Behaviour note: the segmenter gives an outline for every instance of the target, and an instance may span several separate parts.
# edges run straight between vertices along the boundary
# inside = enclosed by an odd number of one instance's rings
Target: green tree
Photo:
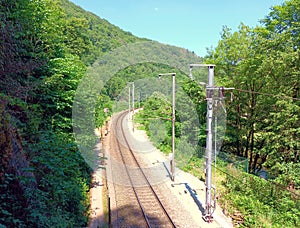
[[[55,58],[50,60],[49,67],[49,73],[51,76],[44,78],[43,83],[41,87],[41,95],[40,99],[44,112],[44,116],[51,124],[51,128],[57,128],[64,131],[71,132],[72,130],[72,107],[76,89],[78,85],[86,70],[85,64],[80,61],[78,56],[73,55],[69,55],[62,58]]]
[[[71,107],[77,85],[85,70],[84,64],[77,56],[69,54],[70,50],[65,47],[63,33],[65,26],[64,15],[58,0],[15,0],[11,1],[1,0],[0,5],[1,11],[0,20],[1,43],[3,47],[0,52],[0,89],[0,103],[5,113],[5,119],[1,123],[1,129],[3,123],[11,128],[1,136],[0,147],[5,149],[0,153],[6,158],[1,160],[0,195],[1,200],[0,207],[0,223],[8,227],[65,226],[85,226],[87,221],[88,199],[88,189],[90,181],[90,172],[74,143],[71,133]],[[23,164],[12,153],[12,140],[22,146],[21,153],[30,163],[30,167],[19,167],[12,164]],[[15,175],[22,169],[31,169],[36,187],[30,190],[25,186],[26,178]],[[8,159],[13,161],[8,165],[3,163]]]
[[[249,159],[249,170],[254,173],[267,160],[273,160],[272,164],[274,164],[277,158],[273,157],[270,148],[274,147],[274,151],[289,151],[290,159],[294,162],[299,160],[298,155],[299,146],[296,142],[299,138],[298,130],[300,125],[293,121],[296,118],[294,113],[285,114],[287,110],[295,110],[299,105],[299,55],[298,44],[294,34],[298,32],[299,8],[295,1],[288,1],[281,6],[274,7],[272,12],[262,21],[267,25],[264,27],[257,27],[253,29],[248,28],[242,24],[238,32],[231,33],[229,29],[225,27],[223,31],[222,39],[215,50],[210,51],[208,60],[216,63],[217,69],[218,81],[220,84],[237,88],[234,92],[234,101],[230,104],[230,108],[228,114],[228,132],[223,149],[243,156]],[[276,142],[270,138],[271,132],[275,133],[280,125],[278,115],[281,116],[287,121],[293,123],[288,128],[294,133],[288,137],[283,137],[288,141],[292,140],[292,147],[287,145],[281,144],[281,149],[276,148]],[[286,102],[284,106],[280,105],[283,100],[290,100],[290,102]],[[289,25],[283,26],[284,22]],[[278,113],[276,116],[271,113]],[[281,127],[285,124],[281,122]],[[273,118],[277,118],[276,122]]]
[[[64,30],[66,46],[70,49],[70,53],[81,57],[85,56],[90,52],[91,44],[92,44],[88,35],[89,28],[88,25],[88,20],[85,18],[80,18],[72,17],[67,19],[66,24],[65,30]]]

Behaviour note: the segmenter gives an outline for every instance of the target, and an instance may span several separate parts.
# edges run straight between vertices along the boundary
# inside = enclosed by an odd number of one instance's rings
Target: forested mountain
[[[0,227],[84,227],[87,223],[89,207],[90,169],[81,156],[77,148],[72,131],[72,102],[78,83],[85,73],[87,68],[99,55],[124,44],[141,40],[92,14],[85,11],[66,0],[0,0],[0,31],[1,35],[0,66],[0,193]]]
[[[72,121],[72,107],[77,87],[80,81],[94,61],[106,53],[126,44],[148,40],[138,38],[129,33],[124,31],[93,14],[85,11],[67,0],[0,0],[0,31],[1,35],[0,66],[0,202],[0,227],[86,227],[89,216],[89,192],[91,185],[91,167],[86,163],[78,149],[73,132]],[[98,96],[96,115],[97,126],[102,126],[104,119],[104,114],[97,111],[117,95],[112,95],[111,90]],[[115,88],[120,88],[128,79],[124,75],[120,78],[116,77],[123,83],[115,84]],[[170,53],[177,53],[179,49],[169,46],[166,51]],[[196,57],[193,53],[186,54]]]
[[[67,0],[61,0],[61,4],[64,9],[66,15],[67,21],[66,23],[68,27],[66,29],[66,43],[71,49],[71,53],[75,54],[80,56],[86,64],[91,64],[104,53],[122,45],[139,41],[145,41],[146,39],[138,38],[134,36],[129,32],[124,31],[117,27],[111,24],[107,21],[92,13],[86,11]]]

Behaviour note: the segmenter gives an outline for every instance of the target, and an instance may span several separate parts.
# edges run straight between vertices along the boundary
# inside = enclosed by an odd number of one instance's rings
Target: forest
[[[224,155],[242,158],[247,161],[247,170],[233,169],[225,159],[218,159],[218,173],[221,177],[220,186],[220,203],[227,208],[229,215],[240,214],[239,225],[243,227],[300,227],[300,221],[300,98],[299,94],[300,80],[300,6],[298,0],[286,0],[282,5],[274,6],[268,15],[261,19],[260,26],[253,28],[241,23],[236,32],[224,25],[217,47],[208,49],[206,57],[198,57],[192,52],[171,46],[157,47],[147,54],[155,61],[158,54],[165,58],[174,57],[173,62],[150,63],[137,63],[120,70],[108,80],[104,80],[100,91],[96,91],[92,110],[94,127],[102,127],[107,117],[102,108],[109,108],[109,115],[128,106],[124,93],[128,87],[128,82],[144,80],[163,91],[170,89],[164,84],[158,85],[156,78],[160,72],[176,72],[178,85],[181,89],[176,96],[180,110],[193,105],[199,118],[195,120],[181,112],[176,112],[176,142],[181,150],[187,149],[187,142],[196,146],[181,168],[202,178],[203,157],[202,149],[205,145],[206,102],[203,87],[188,78],[188,72],[175,67],[177,63],[184,64],[183,56],[188,63],[199,62],[214,64],[217,86],[234,87],[231,92],[225,92],[227,117],[226,130],[220,150]],[[88,74],[93,75],[98,66],[102,67],[101,57],[105,58],[106,54],[128,45],[151,40],[133,36],[130,32],[126,32],[93,14],[84,10],[67,0],[0,0],[1,43],[0,60],[0,227],[86,227],[89,219],[89,193],[93,168],[82,154],[74,131],[81,128],[72,118],[73,106],[78,105],[75,96],[82,79]],[[136,119],[162,151],[170,151],[171,126],[170,122],[171,104],[170,99],[161,93],[151,90],[142,82],[140,96],[134,107],[144,106],[144,110],[139,113]],[[83,138],[88,150],[93,148],[96,138]],[[166,127],[166,137],[154,131],[163,123]],[[267,180],[258,176],[261,170],[268,172]],[[205,72],[196,70],[195,77],[201,78]],[[160,118],[158,122],[149,123],[150,118]],[[199,127],[191,129],[194,120]],[[146,90],[150,96],[142,96]]]

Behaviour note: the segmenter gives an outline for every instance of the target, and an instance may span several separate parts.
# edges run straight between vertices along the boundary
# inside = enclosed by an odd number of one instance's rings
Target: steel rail
[[[173,227],[177,227],[173,221],[170,216],[165,207],[159,198],[159,197],[150,182],[140,165],[134,154],[133,150],[131,148],[127,138],[126,139],[126,134],[122,125],[123,122],[125,117],[128,113],[126,112],[122,112],[118,117],[116,121],[116,128],[120,120],[120,127],[122,135],[127,146],[133,159],[145,180],[151,190],[151,192],[159,204],[169,221],[172,225]],[[122,153],[121,152],[121,147],[119,142],[117,142],[118,147],[122,158],[122,161],[125,166],[126,172],[129,178],[133,190],[139,205],[142,211],[144,217],[149,228],[151,225],[146,212],[142,205],[140,198],[138,195],[136,188],[133,183],[133,181],[131,177],[127,167],[125,163],[125,159]]]

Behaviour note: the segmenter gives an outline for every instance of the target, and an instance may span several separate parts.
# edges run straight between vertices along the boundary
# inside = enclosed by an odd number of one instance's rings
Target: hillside
[[[86,11],[68,0],[61,0],[61,4],[64,10],[70,25],[76,28],[70,33],[71,37],[68,37],[68,41],[71,45],[73,49],[77,47],[78,49],[78,43],[83,42],[86,48],[84,53],[80,50],[77,54],[83,56],[84,60],[89,64],[93,63],[96,59],[104,53],[109,51],[122,45],[139,41],[145,41],[148,39],[144,39],[133,36],[130,32],[123,31],[118,27],[114,25],[94,14]]]
[[[81,80],[95,60],[107,53],[123,45],[148,40],[138,38],[129,33],[124,31],[93,14],[86,11],[66,0],[1,0],[0,5],[1,34],[0,69],[0,167],[0,227],[85,227],[88,221],[89,213],[89,190],[91,186],[91,168],[82,157],[75,141],[72,123],[72,107],[77,88]],[[96,98],[98,102],[96,111],[105,104],[110,102],[117,94],[106,93]],[[181,52],[185,55],[194,55],[176,47],[168,46],[167,51],[171,56]],[[126,69],[132,72],[137,70],[145,72],[144,78],[147,72],[153,72],[150,67],[138,66],[134,69]],[[105,120],[104,113],[99,113],[96,117],[97,126],[101,126]],[[120,72],[117,80],[121,79],[123,84],[129,79]]]

